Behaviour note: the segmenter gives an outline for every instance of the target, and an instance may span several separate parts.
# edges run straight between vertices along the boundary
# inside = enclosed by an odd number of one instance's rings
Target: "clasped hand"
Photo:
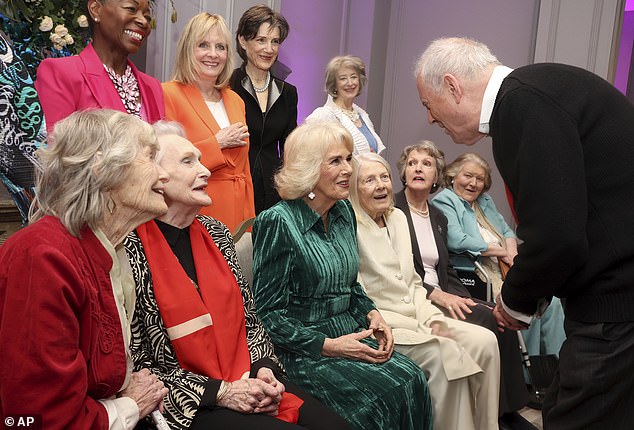
[[[372,310],[368,315],[369,328],[360,332],[348,334],[334,339],[327,338],[324,343],[322,352],[324,356],[333,357],[340,357],[372,363],[383,363],[390,359],[393,352],[394,341],[391,328],[384,320],[380,313],[376,310]],[[379,347],[376,349],[360,341],[373,335],[376,339]]]
[[[286,387],[275,377],[271,369],[263,367],[259,369],[256,378],[247,378],[241,379],[231,382],[227,394],[217,401],[217,405],[243,413],[250,414],[257,413],[275,416],[278,412],[279,405]]]

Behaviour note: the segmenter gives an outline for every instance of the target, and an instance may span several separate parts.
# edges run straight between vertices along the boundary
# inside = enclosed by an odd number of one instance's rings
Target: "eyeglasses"
[[[386,173],[379,176],[370,176],[361,180],[361,184],[366,187],[370,187],[375,186],[379,183],[381,183],[385,184],[391,182],[391,180],[390,175]]]

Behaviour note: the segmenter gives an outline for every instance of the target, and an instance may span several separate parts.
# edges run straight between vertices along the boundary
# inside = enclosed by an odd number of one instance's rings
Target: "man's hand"
[[[500,296],[498,295],[495,308],[493,310],[493,314],[497,321],[499,330],[503,332],[506,327],[512,330],[520,330],[527,329],[528,325],[525,323],[516,319],[510,315],[504,310]]]

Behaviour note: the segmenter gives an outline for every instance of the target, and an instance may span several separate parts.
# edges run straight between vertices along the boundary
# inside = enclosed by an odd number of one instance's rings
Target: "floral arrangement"
[[[0,30],[4,31],[13,42],[15,52],[28,67],[30,75],[34,76],[38,65],[45,58],[67,56],[77,54],[90,42],[91,36],[86,11],[86,0],[0,0]],[[173,0],[169,0],[172,7],[171,21],[175,22],[177,18]],[[158,0],[150,0],[153,7]],[[153,21],[153,27],[157,24]]]

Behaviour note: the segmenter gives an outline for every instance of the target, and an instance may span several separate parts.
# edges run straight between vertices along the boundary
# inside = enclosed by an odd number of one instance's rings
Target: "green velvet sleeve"
[[[289,317],[288,311],[291,283],[291,274],[294,262],[294,241],[290,233],[287,220],[274,211],[264,211],[256,218],[253,228],[253,235],[254,257],[253,261],[254,275],[253,289],[256,302],[257,313],[275,345],[294,353],[316,357],[320,356],[326,336],[322,333],[308,328],[298,319]]]

